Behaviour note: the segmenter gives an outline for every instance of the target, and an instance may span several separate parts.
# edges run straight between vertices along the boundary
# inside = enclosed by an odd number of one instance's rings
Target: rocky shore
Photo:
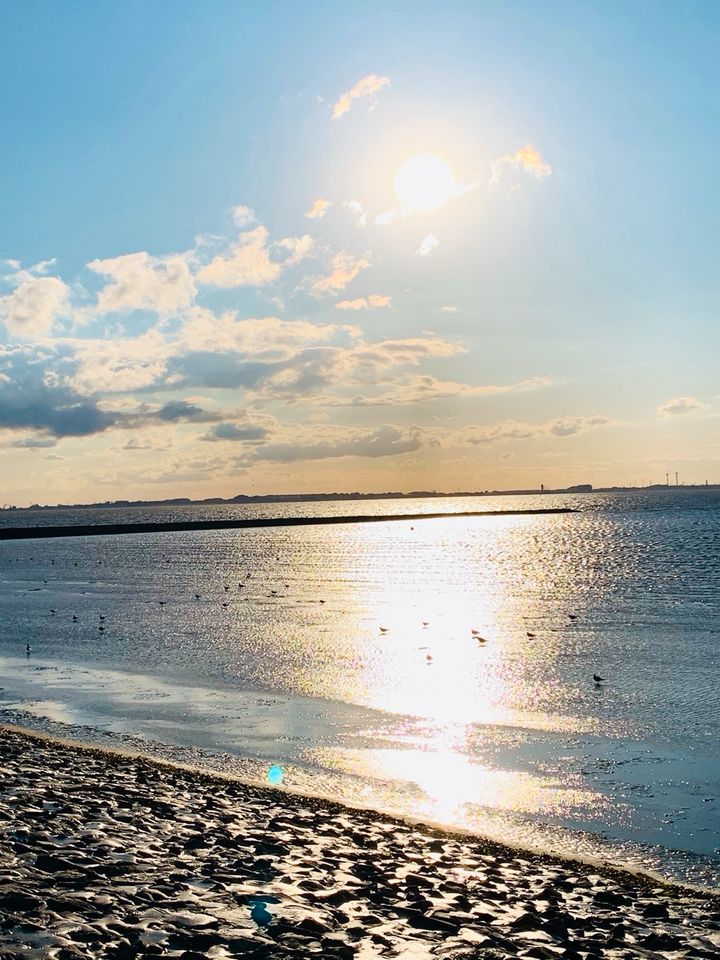
[[[720,899],[618,872],[510,850],[479,839],[453,835],[374,814],[258,788],[152,761],[54,741],[10,727],[0,729],[0,958],[103,958],[121,960],[138,957],[211,958],[336,958],[342,960],[453,958],[566,958],[654,958],[720,958]]]

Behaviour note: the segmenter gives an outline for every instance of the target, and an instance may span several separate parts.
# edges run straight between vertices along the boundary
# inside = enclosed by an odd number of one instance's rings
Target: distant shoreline
[[[464,517],[564,514],[577,512],[569,508],[540,508],[536,509],[484,511],[416,513],[409,514],[306,517],[288,517],[200,520],[108,524],[54,525],[35,527],[0,527],[0,540],[17,540],[88,536],[102,536],[185,531],[321,525],[425,520]]]
[[[230,498],[214,497],[199,499],[181,497],[156,500],[119,500],[89,503],[33,504],[29,506],[0,505],[0,514],[6,513],[40,511],[122,509],[141,507],[200,506],[211,506],[274,503],[352,502],[370,500],[435,499],[470,498],[508,496],[536,496],[578,494],[629,493],[672,491],[720,490],[720,484],[707,483],[701,484],[654,484],[643,486],[630,486],[594,487],[590,484],[580,484],[564,488],[524,489],[446,492],[440,491],[416,491],[404,492],[396,491],[361,493],[352,492],[239,495]]]

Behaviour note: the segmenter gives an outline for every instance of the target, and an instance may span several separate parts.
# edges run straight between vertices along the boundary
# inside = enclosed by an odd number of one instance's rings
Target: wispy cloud
[[[366,297],[357,298],[353,300],[344,300],[338,301],[335,305],[335,309],[346,310],[378,309],[390,306],[391,302],[391,297],[377,294],[371,294]]]
[[[368,215],[360,201],[354,200],[345,200],[342,205],[345,208],[353,212],[356,216],[355,223],[357,227],[364,227],[367,225]]]
[[[543,423],[533,424],[509,420],[483,427],[473,427],[462,430],[457,438],[462,442],[476,446],[504,441],[523,440],[546,437],[564,438],[581,434],[592,429],[613,424],[613,419],[604,415],[598,415],[561,417]]]
[[[537,179],[542,179],[552,174],[552,168],[543,158],[539,152],[532,144],[528,143],[513,154],[502,156],[496,159],[492,165],[491,183],[498,183],[506,167],[521,169],[526,172],[534,174]]]
[[[233,207],[232,212],[233,220],[236,226],[240,228],[244,228],[256,222],[256,215],[254,210],[247,206],[241,205]]]
[[[305,217],[311,219],[320,219],[324,217],[332,203],[333,202],[319,196],[313,203],[309,210],[305,213]]]
[[[707,405],[696,398],[691,396],[682,396],[673,398],[658,406],[657,411],[658,415],[663,417],[682,416],[696,413],[702,410],[707,409]]]
[[[333,257],[331,273],[326,276],[318,279],[313,283],[313,290],[318,293],[327,293],[345,289],[352,280],[362,271],[370,266],[369,260],[364,257],[355,257],[347,252],[340,252]]]
[[[432,254],[436,250],[439,245],[439,240],[432,234],[428,234],[423,240],[416,252],[416,256],[426,257]]]
[[[373,74],[368,74],[360,80],[349,90],[343,93],[333,107],[333,119],[338,119],[350,110],[355,100],[370,98],[373,107],[379,91],[390,84],[390,79]]]
[[[432,401],[462,397],[480,397],[542,389],[552,384],[552,379],[548,377],[537,377],[506,385],[473,385],[451,381],[442,381],[430,375],[416,375],[405,379],[389,391],[372,394],[358,394],[348,398],[328,397],[325,401],[328,406],[359,407],[394,406],[408,405],[426,401]]]

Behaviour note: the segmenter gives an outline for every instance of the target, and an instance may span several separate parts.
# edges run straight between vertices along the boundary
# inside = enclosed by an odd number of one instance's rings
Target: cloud
[[[315,243],[313,239],[310,235],[306,234],[300,237],[292,238],[285,238],[275,243],[274,246],[283,250],[288,250],[290,255],[283,261],[283,266],[294,265],[312,254],[315,248]]]
[[[612,425],[612,419],[604,415],[589,415],[557,418],[540,424],[531,424],[514,421],[504,421],[482,428],[472,427],[460,432],[461,440],[472,445],[481,445],[510,440],[522,440],[545,437],[563,438],[583,433],[593,428]]]
[[[271,260],[268,245],[268,230],[263,226],[259,226],[253,230],[241,234],[237,243],[231,246],[227,254],[217,255],[211,262],[200,269],[196,274],[196,278],[199,283],[223,288],[230,288],[240,286],[263,286],[276,280],[282,272],[282,264]]]
[[[326,215],[327,211],[332,204],[332,201],[319,197],[314,202],[310,208],[305,214],[305,217],[311,219],[321,219]]]
[[[680,416],[696,413],[707,408],[706,404],[691,396],[683,396],[681,397],[673,398],[658,406],[657,411],[658,415],[663,417]]]
[[[392,297],[388,296],[375,294],[371,294],[367,297],[363,297],[352,300],[343,300],[336,302],[335,309],[346,310],[378,309],[390,306]]]
[[[77,392],[86,396],[98,393],[118,393],[145,389],[158,382],[164,377],[172,348],[162,332],[154,328],[134,338],[100,339],[77,338],[59,341],[59,345],[72,349],[74,370],[66,375],[66,382]]]
[[[349,90],[342,94],[333,107],[333,119],[338,119],[350,110],[354,101],[358,99],[371,98],[371,109],[374,105],[379,91],[390,84],[389,77],[381,77],[375,74],[368,74],[360,80]]]
[[[353,212],[356,216],[355,222],[357,227],[364,227],[367,225],[368,215],[360,201],[354,200],[343,201],[342,207]]]
[[[19,284],[11,293],[0,297],[0,319],[4,324],[9,334],[20,339],[32,339],[50,334],[54,321],[69,314],[70,305],[69,296],[69,287],[57,277],[35,277],[23,270]]]
[[[441,307],[441,312],[454,313],[458,311],[458,307],[454,305],[445,305]]]
[[[521,168],[526,172],[534,174],[537,179],[542,179],[552,174],[552,167],[546,163],[538,151],[532,144],[528,143],[513,154],[499,157],[492,163],[492,170],[491,183],[498,183],[501,179],[504,168],[508,167]]]
[[[370,407],[377,406],[396,406],[461,397],[479,397],[529,391],[546,387],[552,384],[552,379],[548,377],[537,377],[506,385],[472,385],[450,381],[442,381],[430,375],[417,375],[406,379],[387,392],[374,395],[356,395],[348,399],[335,397],[325,399],[328,406]]]
[[[145,251],[109,259],[95,260],[88,264],[88,268],[99,275],[111,278],[111,282],[100,290],[96,305],[88,312],[100,315],[141,310],[153,312],[163,316],[168,316],[188,308],[194,301],[196,290],[186,257],[182,255],[172,255],[164,257],[153,257]]]
[[[386,226],[395,222],[399,219],[403,219],[407,217],[409,211],[404,208],[391,208],[375,216],[374,220],[374,224],[380,226]]]
[[[349,348],[334,346],[308,348],[294,356],[291,362],[281,365],[258,386],[261,396],[294,402],[301,398],[306,401],[315,400],[325,406],[330,405],[325,392],[331,387],[361,384],[365,387],[386,383],[392,371],[396,368],[417,366],[428,357],[449,357],[465,351],[463,346],[440,338],[429,337],[379,341],[375,343],[356,342]]]
[[[235,225],[240,228],[243,228],[256,222],[256,215],[254,210],[247,206],[239,205],[232,208],[232,215]]]
[[[423,447],[425,438],[422,430],[417,427],[402,428],[390,425],[381,425],[374,429],[358,430],[343,428],[327,428],[325,438],[318,440],[277,442],[262,445],[239,462],[246,464],[251,462],[266,461],[281,463],[350,457],[363,457],[376,458],[413,452]]]
[[[326,293],[344,289],[362,271],[370,266],[369,260],[365,258],[357,258],[347,252],[340,252],[333,257],[332,264],[332,270],[330,274],[315,281],[313,285],[313,291],[320,293]]]
[[[260,424],[245,422],[241,423],[231,422],[222,422],[217,424],[200,439],[212,442],[222,441],[243,442],[265,440],[269,434],[268,428]]]
[[[439,240],[432,234],[428,234],[423,240],[416,252],[416,256],[426,257],[433,253],[439,245]]]
[[[240,234],[237,243],[231,245],[228,251],[217,255],[207,264],[199,269],[196,274],[197,281],[202,284],[222,288],[231,288],[241,286],[264,286],[278,279],[285,267],[297,263],[311,253],[314,247],[314,240],[308,234],[298,238],[286,238],[273,244],[269,244],[269,235],[266,227],[260,225],[254,229]],[[271,252],[272,248],[288,251],[290,255],[282,259],[271,259]]]
[[[53,447],[58,443],[57,439],[52,437],[30,437],[8,442],[2,446],[24,449],[43,449]]]
[[[187,422],[204,423],[217,421],[222,416],[217,413],[207,411],[197,405],[184,400],[175,400],[165,404],[147,417],[164,422]]]

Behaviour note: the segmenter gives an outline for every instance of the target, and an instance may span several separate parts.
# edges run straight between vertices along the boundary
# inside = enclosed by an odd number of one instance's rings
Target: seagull
[[[433,661],[433,658],[431,654],[427,654],[426,657],[426,662],[429,663]]]
[[[229,603],[227,602],[223,602],[222,605],[225,609],[226,608],[229,606]]]
[[[527,632],[526,634],[528,638],[533,639],[536,637],[536,634],[532,632]]]
[[[26,642],[26,653],[28,656],[31,652],[31,647],[29,643],[30,642]]]
[[[605,678],[603,678],[597,674],[595,672],[593,675],[593,680],[597,683],[605,682]]]
[[[161,601],[163,600],[159,601],[158,602],[161,607],[165,605],[165,601]]]
[[[424,628],[426,628],[429,624],[429,622],[427,621],[421,621],[423,629]]]
[[[575,620],[577,619],[577,615],[573,614],[568,614],[568,618],[571,620]]]
[[[382,633],[384,634],[388,632],[389,628],[381,626],[379,628],[380,633]]]
[[[229,585],[224,585],[224,587],[225,591],[229,591]]]
[[[196,599],[200,599],[201,597],[202,596],[198,593],[196,593],[195,596]]]
[[[55,608],[50,608],[50,611],[49,611],[53,616],[56,612]]]
[[[72,619],[73,622],[77,622],[78,620],[78,616],[73,614]]]
[[[100,625],[98,629],[99,629],[99,632],[104,632],[105,628],[104,626]]]
[[[99,617],[100,621],[104,621],[106,619],[106,615],[99,615]]]

